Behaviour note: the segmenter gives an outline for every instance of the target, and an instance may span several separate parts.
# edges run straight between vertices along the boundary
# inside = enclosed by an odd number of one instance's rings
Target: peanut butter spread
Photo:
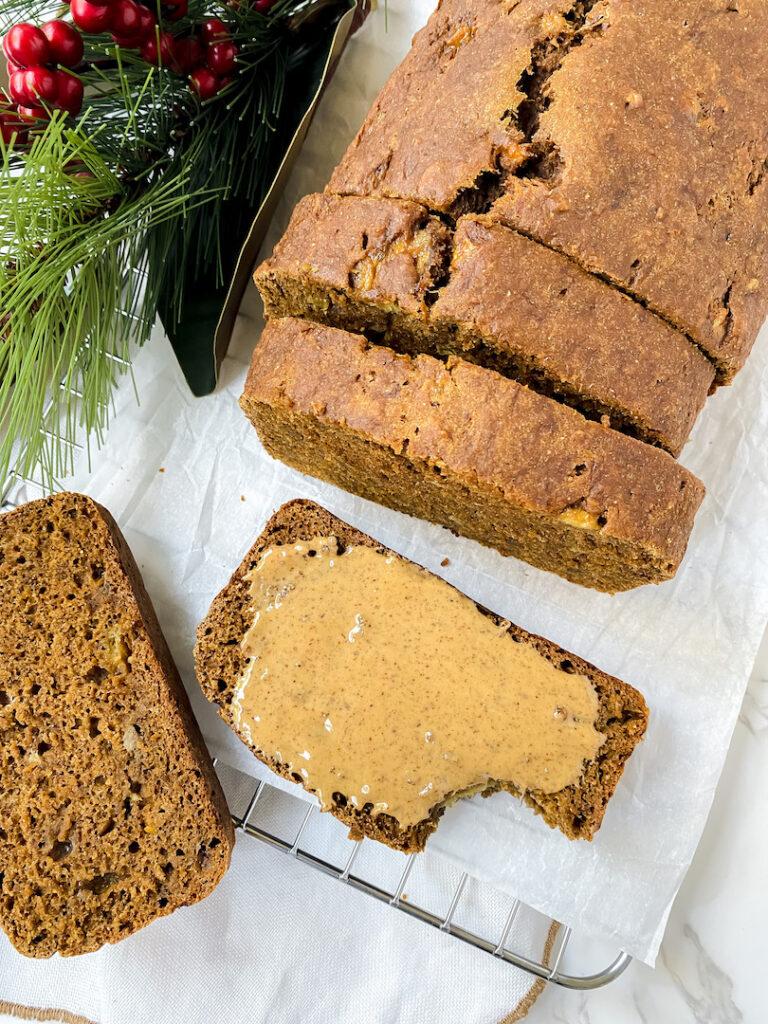
[[[498,624],[461,593],[414,564],[363,545],[340,550],[335,537],[319,537],[310,541],[269,548],[248,576],[255,618],[242,643],[248,667],[238,683],[233,701],[234,726],[253,746],[288,767],[330,810],[338,793],[356,808],[392,815],[403,826],[415,825],[453,794],[483,789],[490,779],[510,781],[520,789],[555,793],[580,780],[585,762],[593,759],[606,738],[595,728],[599,698],[587,677],[560,670],[531,647],[507,636],[507,623]]]

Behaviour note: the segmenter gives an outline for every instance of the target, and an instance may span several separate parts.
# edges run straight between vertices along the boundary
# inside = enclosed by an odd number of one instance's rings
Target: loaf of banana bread
[[[364,337],[298,319],[271,320],[254,353],[241,404],[270,454],[299,469],[375,501],[432,521],[583,585],[614,593],[672,577],[680,564],[705,488],[667,453],[588,420],[574,410],[487,369],[453,357],[446,363],[423,354],[414,358],[368,342]]]
[[[128,936],[156,918],[206,897],[227,870],[234,838],[231,819],[209,757],[133,557],[111,515],[91,499],[77,494],[61,494],[25,505],[0,517],[0,598],[4,612],[0,624],[0,924],[19,951],[34,958],[85,953]]]
[[[323,807],[349,826],[353,837],[369,836],[406,853],[421,850],[447,806],[464,796],[505,790],[519,797],[572,840],[593,838],[627,761],[645,731],[649,710],[636,690],[541,638],[533,636],[479,606],[441,580],[305,500],[287,503],[274,515],[200,625],[195,653],[198,676],[207,698],[260,760],[317,795]]]

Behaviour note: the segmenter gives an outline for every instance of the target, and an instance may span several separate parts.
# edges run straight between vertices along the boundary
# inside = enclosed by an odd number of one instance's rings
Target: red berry
[[[139,9],[139,35],[142,41],[152,37],[154,37],[157,20],[156,16],[154,12],[145,7],[141,6]]]
[[[234,81],[234,77],[231,75],[227,75],[220,78],[218,91],[223,91]]]
[[[30,106],[39,105],[40,101],[53,104],[57,97],[57,79],[53,71],[44,67],[29,67],[23,72],[24,78],[24,86]]]
[[[205,67],[198,67],[190,74],[190,88],[197,94],[201,100],[205,100],[209,99],[217,93],[219,89],[219,80],[217,75]]]
[[[22,145],[25,140],[25,134],[20,122],[16,124],[9,119],[4,118],[0,118],[0,136],[5,146],[9,146],[15,139],[16,145]]]
[[[10,59],[7,59],[7,73],[9,77],[17,71],[23,70],[23,68]]]
[[[135,39],[140,37],[141,24],[140,7],[131,0],[115,0],[114,4],[109,8],[111,15],[110,28],[114,35],[123,39]]]
[[[64,110],[72,116],[76,116],[82,108],[84,89],[82,81],[77,77],[65,71],[60,70],[56,72],[58,94],[55,105],[60,109]]]
[[[90,0],[93,6],[104,7],[111,7],[115,0]],[[65,0],[65,2],[69,2],[69,0]]]
[[[39,107],[32,107],[21,105],[18,108],[19,117],[26,122],[32,122],[40,120],[49,120],[49,113],[45,108]]]
[[[170,4],[163,5],[162,12],[163,20],[171,22],[177,21],[188,14],[188,0],[178,0],[178,2]]]
[[[0,135],[6,146],[10,145],[15,139],[15,144],[19,146],[24,144],[26,140],[26,133],[24,123],[19,116],[16,108],[10,109],[7,105],[3,98],[0,102]]]
[[[94,5],[87,0],[71,0],[70,8],[73,20],[79,29],[88,34],[98,34],[106,31],[110,28],[112,21],[112,7]]]
[[[50,48],[47,38],[38,27],[29,23],[20,23],[12,27],[3,39],[3,48],[7,57],[23,68],[32,65],[43,65],[49,63],[51,59]]]
[[[77,29],[62,20],[57,19],[45,23],[42,27],[42,31],[48,40],[50,49],[52,62],[63,66],[72,68],[79,64],[83,57],[83,39]]]
[[[201,34],[203,42],[209,45],[218,41],[224,41],[229,38],[229,34],[225,25],[220,19],[216,18],[205,20],[201,27]]]
[[[143,40],[142,36],[138,35],[127,37],[123,37],[119,36],[114,33],[111,33],[112,38],[116,45],[122,49],[126,50],[135,49],[139,49],[142,44]]]
[[[175,43],[175,49],[176,65],[179,71],[183,74],[188,74],[195,67],[202,62],[203,56],[203,48],[199,39],[195,36],[177,39]]]
[[[9,83],[9,90],[11,98],[15,103],[25,105],[31,101],[27,95],[25,77],[25,70],[20,70],[15,72],[10,76]]]
[[[276,0],[255,0],[254,7],[257,11],[264,14],[268,12],[275,4]]]
[[[234,69],[237,52],[237,48],[232,42],[219,42],[211,45],[207,48],[206,55],[206,62],[208,67],[215,73],[221,75],[229,74]]]
[[[141,47],[141,55],[147,63],[162,67],[167,67],[175,63],[176,56],[175,51],[175,40],[169,32],[161,31],[146,39]]]

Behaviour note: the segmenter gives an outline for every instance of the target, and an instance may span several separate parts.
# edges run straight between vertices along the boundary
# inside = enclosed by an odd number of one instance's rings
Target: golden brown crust
[[[269,451],[295,467],[377,501],[443,525],[582,584],[613,592],[673,577],[681,561],[704,490],[700,482],[664,452],[584,419],[575,411],[489,371],[457,359],[447,365],[428,356],[409,357],[366,342],[362,337],[296,319],[269,322],[255,351],[241,403]]]
[[[571,0],[441,0],[426,26],[414,36],[412,48],[381,91],[358,134],[331,178],[328,191],[338,194],[375,195],[414,200],[433,210],[455,215],[472,208],[476,190],[492,183],[501,171],[511,171],[527,158],[525,134],[515,122],[518,107],[525,98],[517,85],[530,66],[531,52],[542,35],[541,18],[555,18],[573,8]]]
[[[768,179],[768,6],[761,0],[602,0],[591,7],[581,45],[570,49],[546,83],[546,105],[539,118],[533,144],[557,156],[556,173],[509,179],[506,193],[493,210],[496,217],[577,258],[585,267],[610,279],[691,336],[716,363],[721,381],[728,381],[742,367],[768,310]]]
[[[401,557],[310,501],[299,499],[282,506],[274,515],[228,583],[214,601],[198,631],[195,655],[198,678],[207,698],[216,704],[220,715],[236,732],[231,709],[234,684],[245,669],[241,641],[251,624],[251,597],[247,576],[267,548],[323,536],[335,536],[343,547],[364,545],[396,558]],[[626,761],[646,730],[648,711],[642,696],[633,688],[544,639],[509,624],[508,633],[513,641],[531,644],[543,656],[566,671],[580,672],[590,679],[598,694],[600,705],[596,727],[608,736],[596,759],[586,766],[580,782],[550,796],[537,792],[523,793],[523,799],[553,827],[559,828],[570,838],[591,839],[601,824],[605,808],[621,776]],[[355,809],[341,793],[333,812],[357,837],[368,836],[407,853],[421,850],[430,834],[434,831],[449,800],[433,808],[429,817],[412,828],[402,828],[390,815],[372,815],[365,809]],[[302,777],[292,775],[290,768],[277,762],[239,736],[260,760],[283,777],[302,783]],[[486,795],[502,790],[521,795],[507,780],[497,780],[478,790]],[[477,606],[500,626],[502,620],[487,609]]]
[[[135,562],[113,518],[89,497],[62,493],[22,507],[0,518],[0,592],[6,610],[0,632],[0,720],[2,724],[0,808],[0,922],[19,951],[31,956],[76,955],[122,939],[156,918],[209,895],[227,869],[234,837],[231,818]]]
[[[549,393],[555,393],[583,412],[607,417],[609,424],[678,455],[689,436],[714,379],[714,369],[705,356],[674,329],[569,260],[485,218],[465,217],[458,221],[451,277],[431,311],[431,321],[439,331],[457,324],[456,347],[471,350],[483,347],[502,352],[517,351],[531,368],[530,385],[537,389],[538,378],[550,383]]]
[[[344,304],[350,294],[370,306],[373,318],[369,326],[376,331],[386,329],[386,314],[379,322],[375,318],[375,309],[395,302],[403,312],[421,318],[426,315],[428,294],[446,273],[450,254],[451,235],[448,228],[417,204],[395,200],[361,199],[323,194],[312,194],[303,198],[295,209],[288,228],[271,256],[256,270],[255,279],[263,294],[267,317],[283,316],[286,303],[304,304],[305,294],[286,294],[286,290],[305,280],[316,280],[323,283],[325,307]]]

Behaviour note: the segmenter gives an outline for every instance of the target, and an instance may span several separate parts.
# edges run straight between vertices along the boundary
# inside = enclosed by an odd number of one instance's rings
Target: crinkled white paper
[[[569,842],[506,794],[469,801],[449,810],[429,847],[559,920],[608,939],[650,964],[656,956],[672,901],[690,863],[706,819],[768,611],[768,400],[768,347],[763,335],[745,372],[710,401],[681,460],[709,487],[684,564],[674,582],[613,597],[587,591],[427,524],[378,507],[296,473],[267,457],[236,403],[260,325],[258,295],[251,288],[217,395],[200,401],[191,397],[163,339],[158,337],[138,356],[135,373],[142,404],[138,410],[128,382],[120,390],[114,423],[104,448],[67,483],[106,503],[124,529],[139,562],[212,750],[253,772],[257,765],[196,691],[191,653],[196,625],[276,507],[287,499],[306,495],[398,551],[438,573],[489,608],[575,652],[642,690],[652,711],[646,740],[633,756],[594,842]],[[371,17],[351,45],[324,100],[273,227],[270,243],[279,235],[295,202],[306,192],[321,189],[389,72],[407,49],[412,32],[425,21],[432,3],[389,0],[388,31],[383,10]]]

